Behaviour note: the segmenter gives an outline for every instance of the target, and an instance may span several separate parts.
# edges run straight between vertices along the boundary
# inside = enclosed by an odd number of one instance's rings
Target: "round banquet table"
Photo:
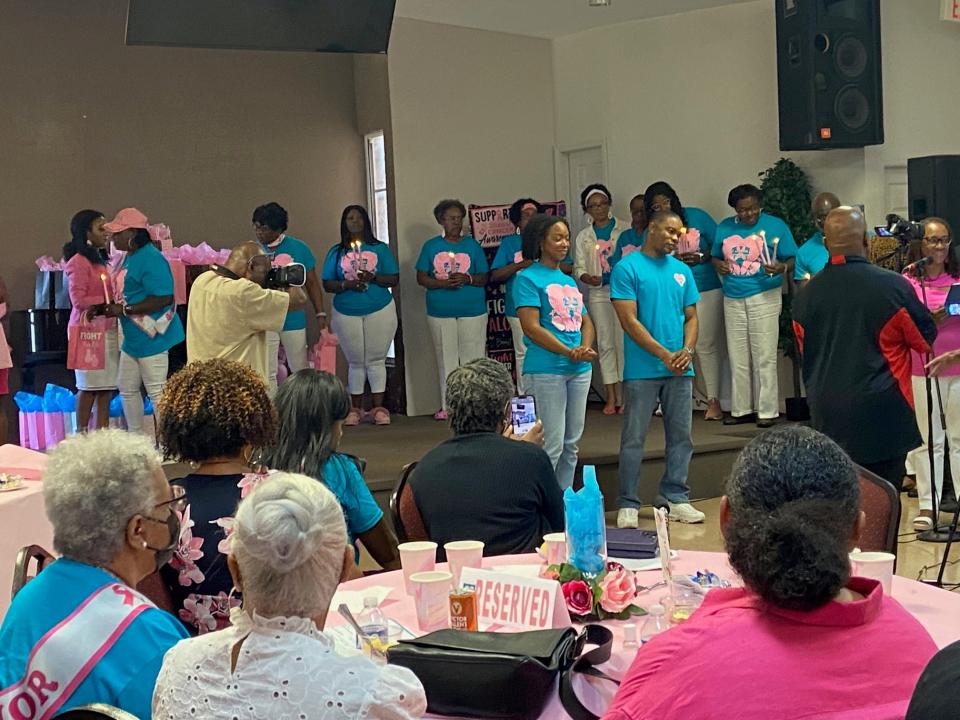
[[[939,648],[960,639],[960,595],[903,577],[894,576],[892,594],[929,632]],[[401,570],[370,576],[344,583],[340,590],[355,592],[378,586],[390,587],[390,592],[380,604],[383,614],[419,635],[413,598],[405,594]],[[735,584],[740,584],[724,553],[714,552],[679,551],[671,566],[675,575],[693,575],[698,570],[709,570]],[[580,700],[596,714],[601,715],[612,699],[616,689],[612,683],[579,675],[574,680]],[[608,621],[602,623],[614,633],[612,659],[600,668],[618,680],[624,675],[637,651],[623,649],[623,625],[630,621]],[[482,564],[485,569],[494,569],[510,565],[534,565],[542,562],[536,554],[511,556],[485,557]],[[541,714],[541,718],[569,718],[555,691]],[[638,604],[645,607],[653,604],[666,595],[666,588],[660,587],[638,597]],[[347,624],[336,610],[341,598],[335,596],[326,624],[327,629]],[[641,585],[650,586],[663,579],[658,569],[640,573]],[[633,618],[639,629],[645,617]],[[446,569],[446,563],[437,563],[438,569]]]

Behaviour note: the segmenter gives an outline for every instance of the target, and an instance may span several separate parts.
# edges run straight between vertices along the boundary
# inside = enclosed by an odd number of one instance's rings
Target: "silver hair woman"
[[[343,657],[336,654],[333,639],[322,631],[333,594],[354,560],[339,502],[326,487],[305,475],[278,472],[261,482],[240,504],[234,520],[229,565],[238,589],[243,590],[243,606],[231,611],[231,627],[181,643],[165,657],[154,700],[154,716],[174,720],[198,717],[308,717],[322,707],[326,718],[382,717],[403,718],[421,716],[427,707],[423,689],[416,677],[405,668],[378,665],[363,657]]]
[[[513,393],[513,383],[509,372],[504,365],[489,358],[480,358],[470,362],[450,373],[446,382],[446,401],[451,428],[455,435],[482,432],[502,432],[509,403]]]
[[[179,535],[178,510],[182,502],[165,479],[156,451],[144,437],[115,430],[102,430],[63,441],[51,454],[43,482],[45,508],[54,530],[54,548],[62,555],[15,595],[0,632],[0,645],[4,650],[4,662],[0,664],[0,689],[8,689],[43,671],[61,692],[48,692],[20,701],[22,707],[44,706],[37,717],[56,710],[47,703],[56,703],[61,711],[96,701],[117,706],[139,717],[149,717],[155,680],[164,654],[187,633],[179,622],[133,589],[137,583],[169,559]]]

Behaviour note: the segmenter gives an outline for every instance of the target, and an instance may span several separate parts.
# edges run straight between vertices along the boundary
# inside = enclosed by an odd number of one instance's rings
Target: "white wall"
[[[447,197],[459,198],[465,205],[508,202],[523,194],[546,199],[553,195],[554,108],[551,41],[396,18],[388,56],[394,149],[397,243],[401,272],[400,288],[406,365],[408,415],[432,414],[439,406],[439,385],[434,352],[425,321],[424,290],[416,284],[414,265],[422,243],[439,230],[430,212],[437,201]]]
[[[815,190],[832,190],[848,203],[865,203],[872,222],[884,216],[884,165],[904,165],[910,156],[959,152],[955,122],[960,112],[960,25],[938,21],[938,0],[885,0],[882,4],[886,145],[868,149],[781,153],[778,148],[777,90],[774,3],[759,1],[603,28],[557,39],[553,47],[557,105],[557,141],[561,148],[599,139],[606,140],[609,160],[608,176],[619,214],[626,216],[626,200],[654,180],[665,178],[677,188],[685,204],[702,206],[719,217],[730,214],[724,200],[730,187],[741,182],[757,182],[757,173],[788,154],[809,172]]]

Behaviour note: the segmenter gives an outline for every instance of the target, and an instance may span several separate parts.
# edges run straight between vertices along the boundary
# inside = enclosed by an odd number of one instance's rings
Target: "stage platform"
[[[395,485],[405,464],[419,459],[432,448],[451,436],[447,423],[435,421],[430,416],[416,417],[393,416],[391,426],[379,427],[366,424],[345,429],[341,449],[364,459],[367,464],[365,479],[378,502],[386,511],[390,493]],[[693,424],[694,455],[691,462],[689,479],[692,500],[722,496],[724,483],[736,454],[758,431],[754,425],[725,426],[720,422],[707,422],[702,419],[702,411],[696,411]],[[585,431],[580,444],[580,463],[595,465],[608,510],[614,509],[617,492],[617,470],[622,416],[605,416],[597,404],[588,409]],[[641,475],[640,495],[644,503],[651,503],[664,468],[664,436],[662,419],[653,417],[646,442],[646,454]]]

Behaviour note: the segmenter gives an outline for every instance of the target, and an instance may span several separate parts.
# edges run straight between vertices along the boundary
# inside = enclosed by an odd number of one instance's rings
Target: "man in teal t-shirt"
[[[638,528],[638,509],[640,505],[637,489],[647,431],[659,399],[662,408],[666,445],[666,471],[660,482],[659,493],[667,501],[671,519],[691,523],[703,522],[704,514],[690,505],[687,478],[692,451],[692,431],[693,357],[698,331],[696,304],[700,297],[691,268],[672,255],[683,234],[683,222],[673,211],[661,211],[654,215],[647,230],[647,237],[640,251],[630,254],[615,266],[611,280],[611,299],[625,334],[625,361],[624,372],[625,418],[622,431],[619,468],[618,527]]]
[[[798,248],[795,261],[794,276],[795,281],[802,286],[825,267],[829,259],[829,253],[825,246],[823,238],[823,227],[826,217],[832,210],[841,205],[839,198],[835,194],[828,192],[824,192],[817,195],[812,202],[811,211],[817,231]]]
[[[327,321],[321,284],[316,272],[316,259],[312,251],[306,243],[286,233],[288,222],[288,212],[274,201],[255,208],[252,218],[256,238],[272,261],[274,268],[296,263],[302,264],[306,271],[305,291],[315,311],[318,324],[321,330],[326,328]],[[271,393],[277,388],[278,346],[283,345],[290,373],[294,373],[308,366],[308,354],[306,332],[306,315],[304,310],[293,310],[288,312],[283,328],[280,334],[267,332],[269,369],[268,383]]]

